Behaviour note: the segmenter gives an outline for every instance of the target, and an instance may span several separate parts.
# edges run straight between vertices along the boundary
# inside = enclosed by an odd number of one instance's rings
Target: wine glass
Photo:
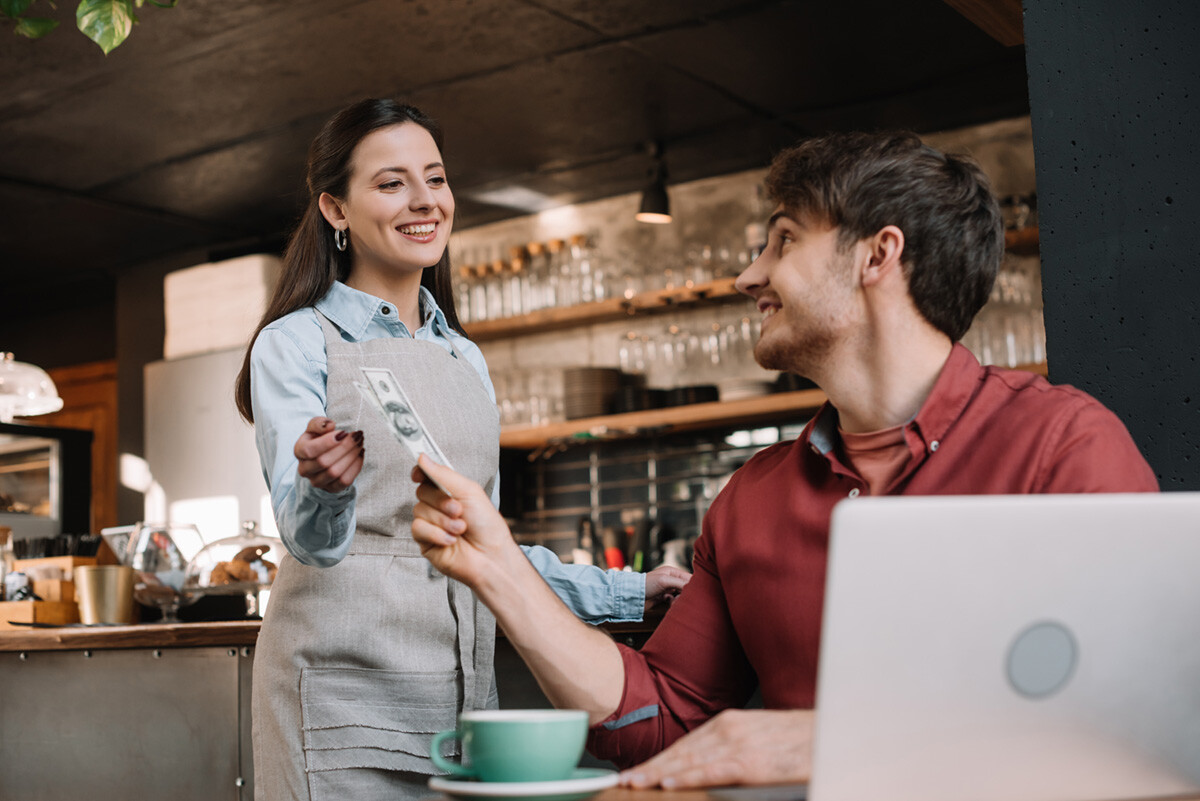
[[[160,608],[163,623],[179,623],[178,612],[180,606],[191,601],[182,592],[188,560],[185,550],[180,547],[189,548],[195,543],[203,541],[196,526],[188,524],[168,524],[140,522],[128,542],[127,561],[135,573],[134,596],[139,603]]]

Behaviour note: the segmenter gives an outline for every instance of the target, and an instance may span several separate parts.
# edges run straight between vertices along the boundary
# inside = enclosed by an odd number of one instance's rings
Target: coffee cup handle
[[[474,770],[457,762],[452,762],[441,755],[441,746],[444,741],[458,739],[458,732],[454,729],[440,732],[434,736],[431,745],[431,759],[435,766],[453,776],[467,778],[475,778],[477,774]]]

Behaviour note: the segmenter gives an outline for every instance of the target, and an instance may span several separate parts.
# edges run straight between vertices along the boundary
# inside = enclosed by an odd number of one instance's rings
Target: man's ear
[[[864,243],[867,248],[867,256],[862,275],[863,286],[873,286],[892,276],[900,276],[902,272],[901,262],[905,241],[903,231],[895,225],[888,225],[881,229]]]
[[[322,215],[334,229],[341,229],[345,227],[345,214],[341,202],[336,198],[327,192],[323,192],[318,199],[318,206]]]

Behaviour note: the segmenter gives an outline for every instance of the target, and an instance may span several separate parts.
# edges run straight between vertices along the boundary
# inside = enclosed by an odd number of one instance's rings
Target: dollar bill
[[[453,468],[446,456],[433,440],[415,408],[390,369],[382,368],[362,367],[361,370],[366,380],[365,384],[354,383],[369,404],[379,413],[397,440],[406,447],[416,460],[422,453],[442,465]],[[447,495],[451,494],[445,488],[438,485]]]

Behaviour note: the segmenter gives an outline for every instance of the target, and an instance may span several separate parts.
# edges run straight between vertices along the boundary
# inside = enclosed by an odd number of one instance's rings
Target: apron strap
[[[462,689],[461,710],[466,711],[483,708],[477,702],[479,678],[476,668],[475,625],[473,594],[461,583],[452,579],[447,579],[447,590],[449,603],[456,619],[457,627],[456,643],[459,664],[462,674]]]

